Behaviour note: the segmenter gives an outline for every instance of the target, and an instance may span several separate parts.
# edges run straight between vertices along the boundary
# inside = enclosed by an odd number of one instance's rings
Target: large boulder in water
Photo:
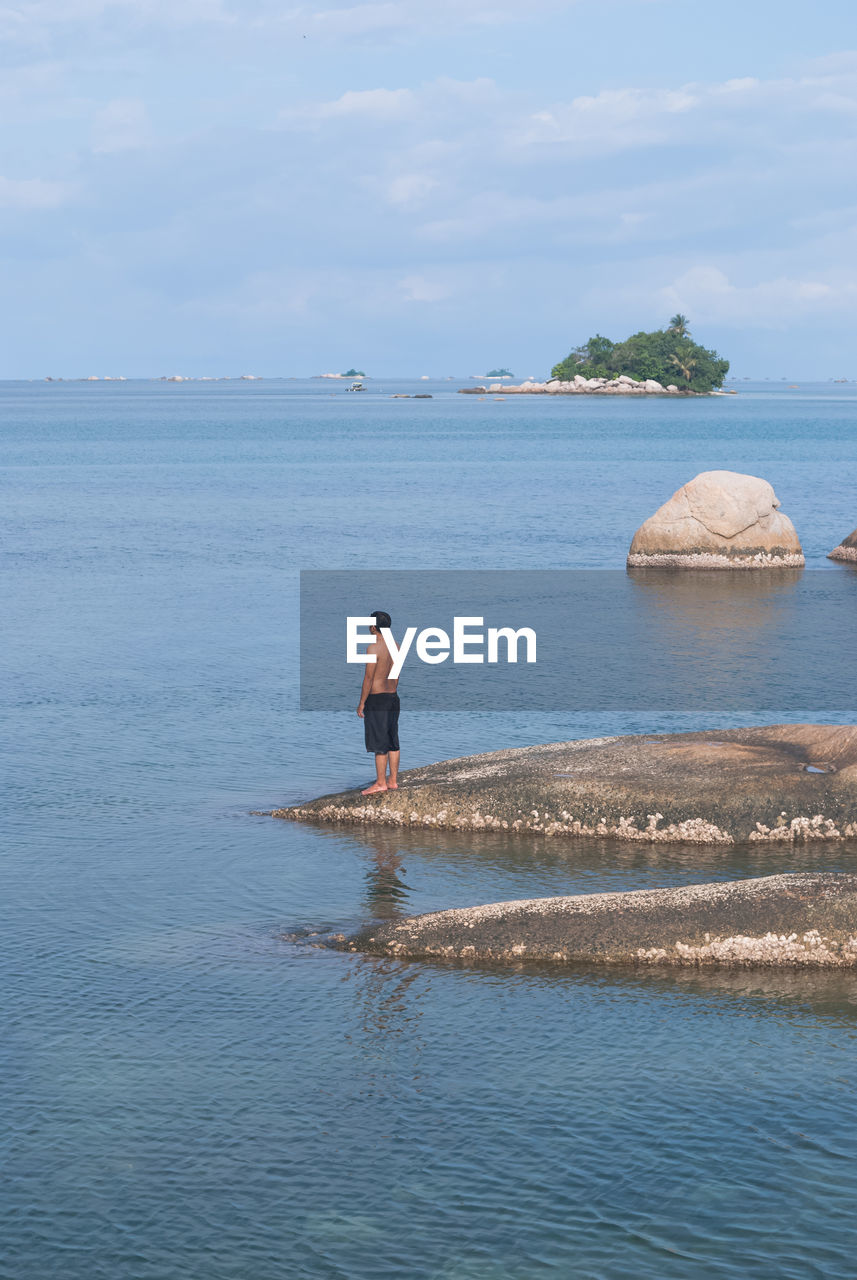
[[[702,473],[683,486],[639,528],[633,538],[627,562],[629,567],[734,568],[802,567],[805,563],[801,545],[791,521],[779,509],[780,504],[771,485],[761,478],[728,471],[711,471]]]
[[[835,548],[830,552],[828,557],[835,560],[857,562],[857,528]]]

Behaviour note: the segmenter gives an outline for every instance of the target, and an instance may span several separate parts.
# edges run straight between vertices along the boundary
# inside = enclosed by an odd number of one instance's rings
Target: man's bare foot
[[[387,789],[392,790],[398,790],[398,783],[390,779],[387,783]]]
[[[367,795],[377,794],[384,792],[388,789],[386,785],[381,785],[376,782],[368,788],[363,790],[360,794]]]

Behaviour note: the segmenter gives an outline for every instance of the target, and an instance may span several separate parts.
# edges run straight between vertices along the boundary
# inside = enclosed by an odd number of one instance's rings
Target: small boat
[[[359,380],[354,380],[351,384],[348,390],[352,392],[357,391],[361,391],[365,390],[363,382]]]

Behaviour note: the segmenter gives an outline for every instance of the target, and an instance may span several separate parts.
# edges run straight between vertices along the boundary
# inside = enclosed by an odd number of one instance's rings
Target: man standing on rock
[[[390,615],[383,611],[374,611],[370,616],[375,619],[375,625],[369,628],[373,638],[366,651],[367,659],[357,714],[364,722],[366,751],[375,754],[376,781],[361,794],[369,795],[398,789],[397,777],[400,755],[398,729],[400,705],[397,689],[398,680],[390,677],[393,660],[380,629],[392,627]]]

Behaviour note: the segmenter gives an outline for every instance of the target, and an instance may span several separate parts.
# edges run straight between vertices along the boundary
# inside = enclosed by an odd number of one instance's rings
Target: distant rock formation
[[[844,561],[857,562],[857,528],[852,533],[845,538],[842,542],[830,552],[828,558],[835,560]]]
[[[528,380],[518,385],[502,386],[504,394],[572,395],[577,394],[624,395],[697,395],[693,392],[680,392],[675,384],[664,386],[653,379],[637,380],[625,375],[613,379],[601,378],[587,378],[578,374],[571,380],[551,379],[545,382]],[[484,386],[461,388],[459,393],[470,394],[485,392]],[[495,376],[488,374],[486,380]]]
[[[627,562],[628,567],[747,569],[775,567],[802,567],[805,563],[801,545],[791,521],[779,511],[780,504],[771,485],[761,478],[728,471],[703,472],[683,486],[638,529],[632,541]]]

